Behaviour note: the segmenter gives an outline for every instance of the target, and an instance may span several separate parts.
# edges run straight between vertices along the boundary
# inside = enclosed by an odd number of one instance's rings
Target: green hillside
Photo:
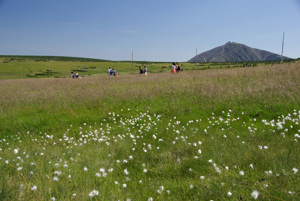
[[[112,61],[96,59],[72,57],[41,56],[14,56],[2,55],[0,58],[0,80],[7,79],[46,78],[50,77],[55,78],[64,78],[69,77],[72,71],[77,72],[83,77],[98,75],[106,75],[108,67],[115,68],[119,75],[132,74],[138,74],[138,70],[140,66],[147,66],[149,73],[153,73],[170,72],[171,68],[171,62],[162,62],[134,61],[133,65],[131,61]],[[264,65],[271,63],[278,63],[278,61],[274,62],[270,61],[268,62],[246,62],[224,63],[180,63],[180,65],[184,71],[196,70],[219,69],[229,68],[250,67]]]

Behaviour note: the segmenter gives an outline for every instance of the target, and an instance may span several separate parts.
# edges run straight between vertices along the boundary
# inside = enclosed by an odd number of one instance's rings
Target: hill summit
[[[281,59],[281,55],[276,54],[266,51],[253,48],[246,46],[246,45],[233,42],[227,42],[225,45],[221,46],[215,48],[197,55],[188,61],[189,62],[229,62],[250,61],[260,61],[275,60],[279,60]],[[290,58],[284,57],[284,59],[288,59]]]

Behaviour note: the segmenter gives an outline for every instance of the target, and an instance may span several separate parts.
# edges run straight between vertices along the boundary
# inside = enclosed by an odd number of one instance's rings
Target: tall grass
[[[169,73],[151,74],[147,77],[135,75],[125,75],[114,77],[90,77],[82,79],[50,79],[6,80],[0,81],[0,148],[0,167],[2,171],[0,185],[0,198],[4,200],[28,199],[47,200],[54,197],[59,200],[87,200],[92,189],[100,193],[92,198],[98,200],[147,200],[151,197],[155,200],[252,200],[251,193],[255,190],[260,191],[259,200],[297,200],[299,196],[299,173],[294,173],[299,167],[299,147],[297,135],[299,131],[300,99],[299,63],[261,67],[183,72],[175,75]],[[105,168],[106,178],[98,169]],[[37,191],[31,190],[33,186],[37,186]],[[18,153],[14,155],[14,149],[18,149]],[[95,173],[100,173],[102,177],[97,177]],[[53,181],[56,176],[60,181]],[[250,168],[251,163],[255,169]]]

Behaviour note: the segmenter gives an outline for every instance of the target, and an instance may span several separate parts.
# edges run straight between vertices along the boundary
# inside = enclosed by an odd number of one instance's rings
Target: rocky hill
[[[217,47],[211,50],[199,54],[188,61],[189,62],[229,62],[250,61],[260,61],[275,60],[279,60],[281,59],[281,55],[276,54],[266,51],[253,48],[246,46],[246,45],[233,42],[229,42],[225,44],[225,45]],[[284,57],[284,59],[288,59],[290,58]]]

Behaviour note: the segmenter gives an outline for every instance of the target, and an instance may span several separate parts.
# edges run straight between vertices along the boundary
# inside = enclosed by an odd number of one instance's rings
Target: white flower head
[[[227,194],[229,197],[232,196],[232,193],[229,191]]]
[[[37,186],[33,186],[31,189],[32,191],[36,191],[37,190]]]
[[[245,172],[244,171],[240,171],[239,174],[243,176],[244,176]]]
[[[251,195],[254,199],[257,199],[259,195],[259,192],[255,190],[254,190]]]
[[[14,149],[14,154],[17,154],[18,153],[18,149]]]
[[[95,190],[94,190],[89,193],[89,197],[92,198],[97,195],[99,195],[99,192]]]
[[[254,169],[254,168],[253,164],[251,164],[248,166],[252,169]]]
[[[297,168],[293,168],[294,175],[295,174],[297,174],[298,170]]]

